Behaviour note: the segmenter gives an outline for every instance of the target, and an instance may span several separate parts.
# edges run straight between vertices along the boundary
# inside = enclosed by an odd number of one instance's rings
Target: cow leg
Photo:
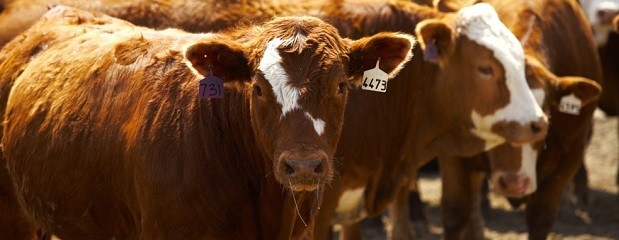
[[[581,149],[572,149],[571,153],[564,156],[561,160],[561,164],[551,173],[543,178],[538,185],[536,192],[531,195],[527,202],[526,209],[526,220],[529,232],[529,239],[546,239],[554,223],[562,197],[568,185],[582,164],[584,157],[584,146],[577,147],[581,144],[571,144],[573,146]]]
[[[582,208],[588,206],[589,199],[588,178],[588,174],[584,164],[582,164],[582,165],[578,170],[576,174],[573,179],[574,187],[574,193],[577,199],[577,205]]]
[[[18,199],[15,185],[9,175],[6,165],[6,161],[0,154],[0,239],[8,239],[23,240],[36,239],[37,231],[36,225],[34,219],[27,214],[24,207],[20,204]]]
[[[391,210],[390,214],[393,227],[391,237],[391,239],[396,240],[400,240],[415,239],[415,231],[409,215],[410,212],[409,207],[409,185],[404,183],[397,192],[395,202],[391,206]]]
[[[483,239],[483,233],[482,228],[483,224],[479,208],[479,203],[481,188],[481,182],[484,178],[484,174],[480,172],[473,172],[464,165],[466,161],[462,159],[441,157],[439,160],[441,170],[442,184],[441,214],[443,221],[445,239]]]
[[[361,230],[359,221],[354,223],[350,224],[343,224],[342,227],[342,235],[340,238],[344,240],[361,240]]]

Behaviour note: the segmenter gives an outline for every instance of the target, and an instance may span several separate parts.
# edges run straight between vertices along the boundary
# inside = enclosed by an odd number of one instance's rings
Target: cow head
[[[612,23],[614,18],[619,15],[619,0],[580,0],[580,3],[591,25],[596,41],[600,47],[601,46],[605,45],[607,40],[608,35],[613,29]]]
[[[272,160],[273,171],[276,178],[281,184],[295,191],[311,191],[330,181],[333,175],[333,158],[342,128],[344,111],[350,86],[359,86],[363,72],[374,67],[379,59],[381,69],[393,77],[412,56],[412,48],[415,42],[411,35],[396,33],[383,33],[357,40],[342,39],[335,28],[316,18],[310,17],[284,17],[268,22],[237,38],[215,39],[210,42],[197,43],[187,48],[186,54],[191,66],[202,75],[208,74],[207,66],[212,66],[212,71],[217,75],[230,79],[239,79],[246,92],[249,103],[252,127],[261,151]],[[247,40],[242,44],[234,43],[243,39]]]
[[[534,96],[526,84],[524,62],[524,51],[519,41],[499,19],[493,7],[487,4],[482,3],[466,7],[455,13],[447,14],[440,18],[425,20],[417,25],[416,32],[424,53],[424,59],[439,65],[440,70],[436,84],[437,94],[442,94],[434,107],[450,114],[442,117],[457,123],[466,123],[471,131],[464,136],[484,140],[486,150],[503,143],[524,144],[540,140],[545,136],[548,126],[546,117],[535,101]]]
[[[571,142],[586,138],[589,123],[601,92],[601,86],[592,80],[578,77],[558,77],[550,72],[541,64],[533,58],[527,56],[526,67],[527,83],[533,91],[537,101],[550,116],[551,123],[547,139],[554,142],[559,141],[562,148],[572,149]],[[491,171],[490,183],[493,191],[512,197],[521,197],[536,191],[537,183],[536,169],[538,156],[545,148],[545,140],[533,143],[528,143],[521,146],[515,146],[511,144],[503,144],[489,151],[488,156],[490,161]],[[567,113],[561,109],[562,99],[573,94],[581,103],[578,113]],[[548,153],[540,157],[542,158],[549,157]],[[556,159],[548,159],[545,161],[556,161]],[[553,152],[558,149],[548,149]]]

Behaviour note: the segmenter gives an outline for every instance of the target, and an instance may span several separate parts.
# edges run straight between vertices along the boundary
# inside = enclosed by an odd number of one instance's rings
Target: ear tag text
[[[562,97],[559,104],[559,110],[560,112],[574,115],[579,115],[581,107],[582,107],[582,101],[572,93],[572,94]]]
[[[380,58],[376,63],[376,67],[372,69],[364,71],[363,78],[362,89],[365,90],[380,92],[386,92],[387,86],[388,74],[381,70],[379,67]]]
[[[223,92],[224,88],[222,79],[212,74],[212,70],[210,70],[209,75],[200,81],[199,88],[199,94],[200,98],[206,98],[204,99],[213,98],[223,98]]]

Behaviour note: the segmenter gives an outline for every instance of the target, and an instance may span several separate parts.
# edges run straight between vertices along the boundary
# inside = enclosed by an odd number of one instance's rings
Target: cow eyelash
[[[483,74],[486,75],[492,75],[494,72],[492,67],[488,66],[480,66],[479,68],[478,66],[478,71]]]

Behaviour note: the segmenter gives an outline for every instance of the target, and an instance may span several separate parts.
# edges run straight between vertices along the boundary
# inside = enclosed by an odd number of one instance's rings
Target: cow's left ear
[[[360,40],[349,41],[349,56],[350,60],[349,67],[349,77],[353,78],[355,82],[360,81],[364,71],[374,68],[380,58],[380,63],[379,68],[390,76],[388,78],[393,78],[413,56],[412,50],[416,42],[412,35],[400,33],[380,33],[373,36],[361,38]]]
[[[201,77],[205,77],[211,73],[216,76],[222,78],[225,82],[234,80],[245,81],[249,81],[251,73],[248,60],[241,46],[233,41],[226,39],[212,38],[214,39],[201,40],[186,47],[184,53],[187,65],[194,73],[202,75]]]
[[[582,106],[585,106],[596,101],[600,96],[602,89],[600,85],[596,82],[592,80],[586,78],[578,77],[559,77],[558,79],[557,86],[556,86],[559,93],[559,96],[563,96],[573,94],[582,101]]]

